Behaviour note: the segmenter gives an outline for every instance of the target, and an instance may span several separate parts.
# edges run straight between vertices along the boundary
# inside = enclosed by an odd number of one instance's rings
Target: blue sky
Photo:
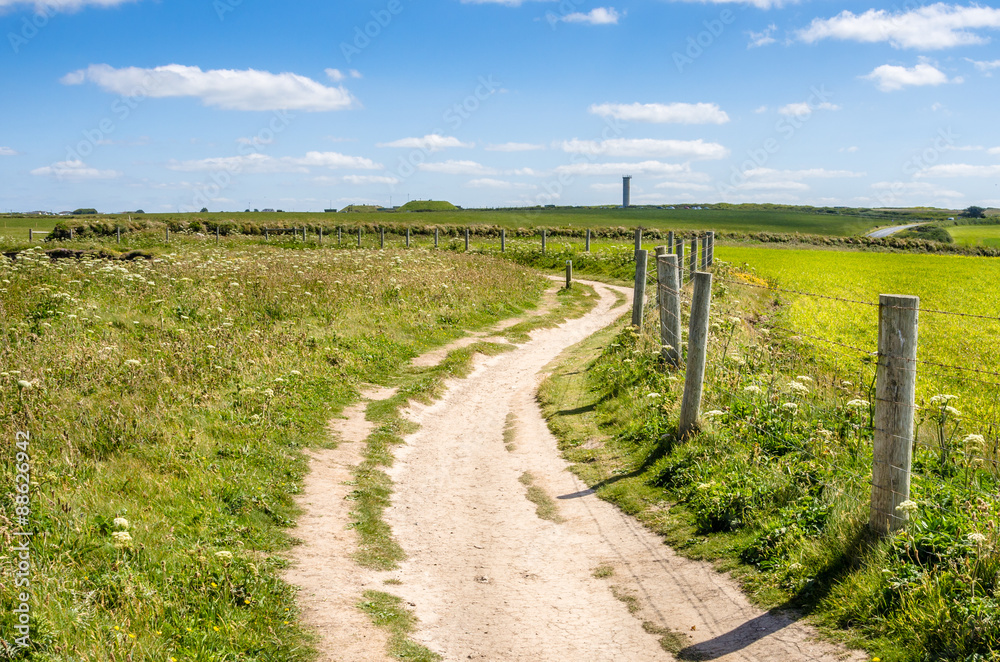
[[[634,203],[749,202],[862,206],[1000,206],[999,50],[1000,9],[987,5],[754,0],[743,2],[644,0],[387,0],[282,4],[245,0],[0,0],[0,73],[6,102],[0,108],[0,210],[60,210],[86,206],[109,212],[140,209],[152,212],[270,208],[310,212],[353,203],[402,204],[408,199],[445,199],[464,206],[612,204],[621,200],[621,175],[632,174]]]

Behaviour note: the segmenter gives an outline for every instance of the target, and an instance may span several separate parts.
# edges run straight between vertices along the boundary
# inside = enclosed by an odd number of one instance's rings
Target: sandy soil
[[[710,565],[681,559],[638,523],[595,496],[568,471],[534,399],[542,368],[563,350],[613,322],[626,308],[615,308],[612,287],[591,282],[602,298],[593,312],[558,328],[534,332],[532,341],[500,356],[479,358],[470,377],[452,382],[444,398],[431,406],[412,406],[407,414],[422,426],[399,451],[391,471],[397,489],[386,518],[409,557],[399,571],[379,573],[358,568],[349,558],[357,543],[347,525],[350,468],[360,460],[361,442],[370,431],[364,419],[365,402],[345,412],[346,420],[333,422],[344,442],[336,450],[315,452],[302,503],[307,511],[294,535],[305,541],[294,552],[296,564],[286,579],[302,587],[300,598],[305,621],[321,635],[322,660],[360,661],[385,660],[385,638],[355,606],[365,588],[385,589],[411,603],[421,623],[414,638],[449,660],[573,662],[672,660],[659,641],[666,630],[677,634],[685,659],[761,662],[866,659],[814,640],[812,629],[785,616],[754,609],[728,576],[715,572]],[[539,519],[519,479],[525,471],[533,474],[535,484],[557,500],[561,524]],[[509,412],[517,417],[515,451],[504,449],[503,428]],[[610,577],[595,578],[594,569],[604,566],[614,569]],[[403,585],[384,587],[388,578],[400,580]],[[438,356],[424,358],[419,365],[433,365]]]

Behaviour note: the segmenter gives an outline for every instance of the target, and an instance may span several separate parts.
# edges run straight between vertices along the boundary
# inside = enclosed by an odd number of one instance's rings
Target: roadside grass
[[[370,616],[375,625],[386,630],[390,634],[388,654],[398,659],[420,662],[435,662],[442,659],[441,656],[407,638],[416,630],[417,619],[407,607],[402,599],[384,592],[369,590],[363,594],[364,600],[358,607]]]
[[[168,246],[152,247],[153,259],[124,262],[99,259],[51,261],[36,251],[0,260],[0,454],[11,459],[0,466],[0,534],[7,548],[17,526],[14,508],[15,432],[31,432],[32,649],[12,650],[15,562],[9,554],[0,561],[0,632],[13,659],[62,660],[69,654],[87,659],[250,659],[286,662],[311,658],[309,638],[298,624],[294,590],[281,580],[304,472],[304,447],[328,445],[326,423],[357,397],[362,383],[387,383],[410,358],[472,330],[485,328],[534,306],[548,282],[521,267],[489,258],[423,251],[287,250],[245,242],[216,248],[213,243],[177,237]],[[376,446],[370,456],[389,452]]]
[[[556,501],[542,488],[534,484],[535,478],[530,472],[526,472],[518,479],[526,488],[526,498],[536,506],[536,515],[541,519],[551,521],[555,523],[561,523],[565,521],[561,516]]]
[[[775,323],[784,323],[788,300],[771,292],[731,287],[719,279],[715,285],[703,421],[700,433],[683,442],[677,440],[676,423],[684,376],[661,365],[653,310],[640,334],[629,327],[608,328],[561,355],[538,394],[546,416],[573,471],[602,497],[633,515],[687,557],[711,561],[734,575],[756,602],[766,608],[796,609],[824,626],[827,635],[866,649],[886,662],[922,662],[929,659],[969,662],[995,659],[1000,649],[1000,503],[996,500],[1000,479],[987,463],[945,462],[922,446],[915,451],[912,498],[918,506],[905,530],[879,541],[867,534],[872,432],[867,388],[855,376],[836,371],[821,350],[771,332]],[[720,265],[723,278],[733,276]]]

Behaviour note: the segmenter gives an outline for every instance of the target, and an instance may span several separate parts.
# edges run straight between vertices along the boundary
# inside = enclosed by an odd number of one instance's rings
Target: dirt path
[[[670,638],[686,659],[763,661],[865,659],[812,640],[810,628],[753,608],[731,580],[705,564],[682,560],[644,527],[595,496],[568,470],[534,400],[541,369],[560,352],[616,320],[625,307],[614,308],[612,287],[594,283],[602,299],[592,313],[557,328],[534,333],[532,341],[509,353],[479,360],[472,376],[452,383],[444,398],[431,406],[413,408],[410,415],[422,428],[409,437],[390,473],[397,489],[386,518],[409,557],[400,570],[387,575],[402,582],[391,591],[414,605],[421,624],[414,638],[449,660],[532,661],[637,661],[674,659],[659,643],[667,630],[681,634]],[[561,524],[539,519],[519,478],[529,471],[535,484],[557,499]],[[509,413],[517,417],[514,452],[506,451],[502,433]],[[602,564],[615,570],[610,577],[596,578],[593,573]]]

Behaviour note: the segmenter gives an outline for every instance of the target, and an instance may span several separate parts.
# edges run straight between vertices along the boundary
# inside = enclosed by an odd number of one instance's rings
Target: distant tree
[[[145,213],[144,210],[140,209],[139,209],[134,212],[136,214],[143,214]]]
[[[95,215],[98,213],[96,209],[90,208],[80,208],[82,209],[77,209],[70,213],[74,215]]]
[[[971,206],[964,211],[963,216],[970,218],[985,218],[985,209],[977,206]]]
[[[209,211],[207,207],[203,207],[200,211],[200,213],[208,213],[208,211]]]

